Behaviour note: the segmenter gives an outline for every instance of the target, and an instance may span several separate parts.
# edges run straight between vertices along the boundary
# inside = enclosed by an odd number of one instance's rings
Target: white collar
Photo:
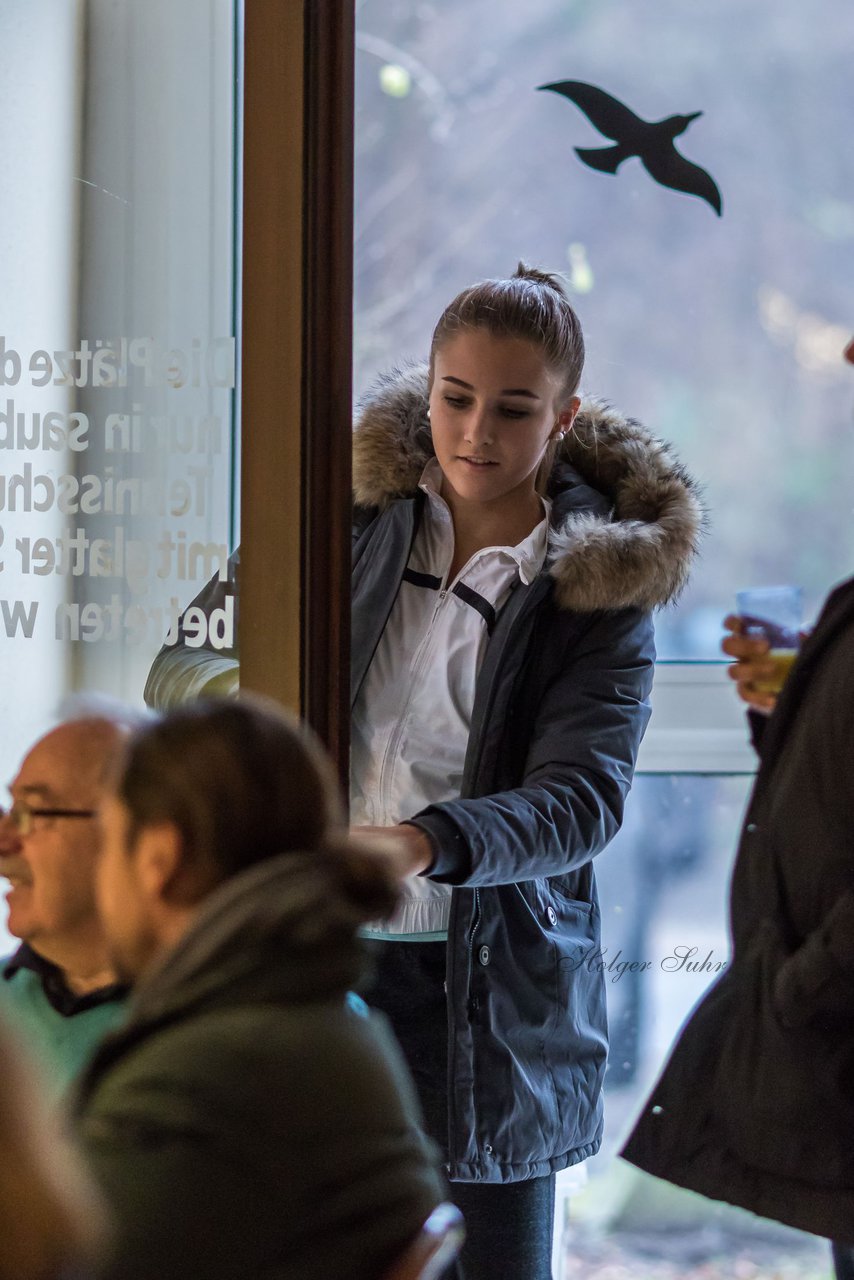
[[[527,586],[537,577],[545,562],[548,544],[548,532],[552,501],[539,494],[544,513],[543,518],[525,538],[515,546],[498,546],[486,547],[477,553],[478,557],[491,553],[499,553],[509,556],[517,563],[520,580]],[[418,487],[427,495],[431,515],[448,528],[453,528],[450,510],[440,491],[443,475],[437,459],[433,457],[429,460],[422,473]]]

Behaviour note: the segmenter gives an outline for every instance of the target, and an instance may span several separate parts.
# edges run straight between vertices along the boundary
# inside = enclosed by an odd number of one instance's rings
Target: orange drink
[[[779,694],[789,674],[797,656],[797,649],[772,648],[765,659],[773,664],[773,673],[763,680],[755,680],[753,684],[757,691],[770,694]]]

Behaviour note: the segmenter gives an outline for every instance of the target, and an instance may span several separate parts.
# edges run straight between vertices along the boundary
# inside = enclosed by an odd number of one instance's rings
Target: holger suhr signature
[[[727,961],[716,959],[714,950],[709,950],[703,956],[697,946],[675,946],[668,955],[658,960],[629,960],[622,958],[622,948],[609,958],[608,948],[596,947],[581,951],[576,959],[567,959],[564,963],[572,969],[586,969],[591,972],[601,972],[607,974],[611,982],[616,982],[627,973],[645,973],[657,967],[667,973],[718,974],[726,967]]]

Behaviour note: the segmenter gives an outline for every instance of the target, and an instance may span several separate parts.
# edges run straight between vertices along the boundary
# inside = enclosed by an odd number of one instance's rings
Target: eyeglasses
[[[91,809],[45,808],[34,808],[23,801],[14,801],[8,809],[0,809],[0,820],[9,821],[20,836],[28,836],[32,832],[34,819],[39,818],[51,819],[64,818],[70,819],[79,818],[91,818],[97,815],[97,810]]]

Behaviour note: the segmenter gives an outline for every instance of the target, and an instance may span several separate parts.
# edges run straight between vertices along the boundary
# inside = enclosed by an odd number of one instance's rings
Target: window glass
[[[222,574],[237,537],[236,483],[237,431],[236,227],[238,12],[233,0],[92,0],[88,5],[29,0],[0,6],[0,110],[3,120],[5,192],[0,209],[3,285],[0,291],[0,637],[4,677],[0,691],[2,780],[11,779],[24,752],[52,723],[67,693],[95,690],[141,706],[146,675],[162,643],[175,639],[177,616],[214,573]],[[234,626],[231,604],[198,627],[188,643],[228,645]]]
[[[519,259],[565,274],[588,341],[582,392],[606,399],[671,442],[703,486],[711,520],[692,582],[679,603],[656,617],[660,669],[646,759],[630,799],[623,832],[597,862],[607,959],[651,960],[649,971],[608,979],[613,1045],[606,1095],[607,1131],[602,1154],[562,1185],[571,1198],[568,1229],[560,1204],[554,1275],[589,1280],[704,1280],[716,1276],[824,1278],[829,1269],[827,1245],[648,1179],[615,1157],[683,1019],[727,956],[727,885],[754,760],[740,707],[718,663],[721,620],[739,587],[792,581],[804,586],[806,618],[812,619],[831,584],[850,574],[852,558],[850,477],[854,472],[854,396],[840,355],[851,330],[850,258],[854,239],[854,155],[849,147],[854,9],[843,0],[769,6],[760,0],[705,0],[688,8],[676,0],[538,0],[506,6],[487,0],[359,0],[357,7],[355,306],[354,382],[357,395],[396,362],[426,359],[432,327],[449,298],[474,279],[511,274]],[[612,174],[583,163],[575,150],[612,146],[573,102],[538,87],[567,79],[598,87],[650,122],[702,111],[676,140],[681,154],[710,173],[723,197],[722,216],[704,199],[660,186],[634,157]],[[698,951],[678,965],[680,947]]]
[[[674,443],[705,487],[712,519],[701,562],[680,607],[659,618],[659,653],[662,658],[717,658],[720,622],[739,586],[794,581],[804,586],[810,616],[830,585],[849,573],[852,557],[850,479],[854,471],[851,385],[840,358],[851,321],[850,261],[854,238],[854,153],[849,145],[854,8],[844,0],[769,6],[762,0],[706,0],[689,8],[675,0],[639,5],[626,0],[535,0],[517,5],[445,0],[361,0],[357,31],[356,390],[398,359],[425,357],[434,320],[455,291],[479,277],[510,274],[519,258],[567,273],[589,343],[583,390],[606,398]],[[684,155],[711,173],[723,196],[722,218],[704,200],[657,185],[634,157],[614,175],[585,166],[573,150],[610,145],[573,102],[537,87],[566,79],[601,87],[647,120],[702,111],[676,142]]]
[[[69,691],[95,689],[140,704],[146,675],[159,646],[174,636],[178,613],[214,573],[223,574],[236,534],[234,467],[236,457],[235,198],[236,21],[233,0],[65,5],[37,2],[0,8],[1,87],[8,196],[0,210],[4,273],[0,310],[0,638],[4,653],[3,712],[5,777]],[[195,642],[225,643],[234,628],[231,614],[199,627]]]
[[[728,962],[727,888],[749,785],[748,778],[647,775],[636,778],[622,831],[595,863],[602,918],[602,949],[587,961],[605,972],[611,1044],[605,1094],[605,1133],[601,1152],[578,1171],[559,1176],[558,1186],[568,1197],[558,1203],[555,1280],[714,1280],[742,1276],[758,1280],[822,1280],[828,1274],[829,1256],[826,1243],[650,1177],[616,1157],[662,1066],[674,1039],[691,1009]]]

